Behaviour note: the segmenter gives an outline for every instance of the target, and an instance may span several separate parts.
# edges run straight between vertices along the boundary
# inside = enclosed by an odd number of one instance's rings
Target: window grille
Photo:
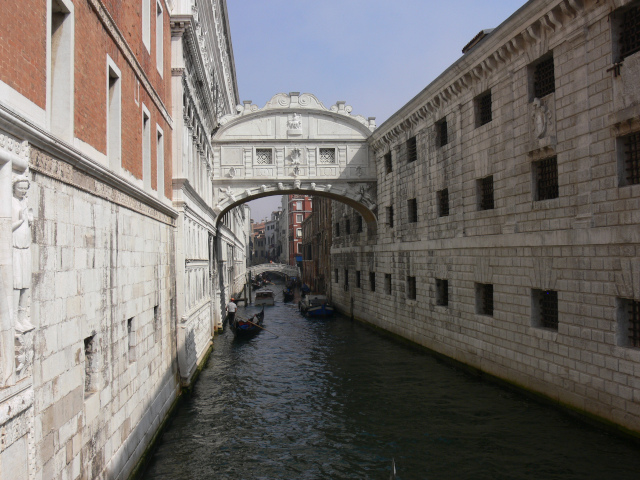
[[[540,325],[544,328],[548,328],[556,330],[558,329],[558,296],[556,291],[547,290],[549,291],[541,291],[539,297],[539,311],[540,319],[539,317]]]
[[[335,275],[335,283],[338,283],[339,281],[339,276],[338,269],[335,269],[334,273]]]
[[[476,101],[478,116],[478,126],[484,125],[492,121],[492,102],[491,91],[489,91],[477,97]]]
[[[619,44],[620,52],[620,60],[637,52],[640,51],[640,5],[627,10],[622,14],[622,18]]]
[[[408,163],[413,162],[417,160],[417,143],[415,135],[414,137],[410,138],[406,143],[407,157],[407,161]]]
[[[369,275],[370,290],[373,292],[375,292],[376,277],[375,272],[370,272]]]
[[[416,298],[416,277],[408,276],[407,279],[407,298],[415,300]]]
[[[336,163],[335,149],[333,148],[320,148],[319,151],[319,162],[323,164],[329,164]]]
[[[356,271],[356,288],[361,288],[361,273],[360,271]]]
[[[393,206],[389,206],[386,210],[387,210],[387,222],[390,228],[393,228],[394,226],[394,217]]]
[[[442,306],[448,306],[448,280],[440,279],[436,279],[436,301],[437,305]]]
[[[363,232],[363,219],[361,215],[357,215],[356,219],[357,225],[357,233],[359,233]]]
[[[272,160],[272,150],[270,149],[256,149],[256,164],[263,165],[269,164],[269,165],[273,163]]]
[[[347,235],[351,234],[350,221],[349,219],[346,219],[345,224],[345,231]]]
[[[542,200],[558,198],[559,194],[558,181],[557,157],[550,158],[535,162],[536,185],[537,195],[537,200]]]
[[[349,273],[348,269],[345,269],[344,272],[345,278],[344,285],[344,289],[346,292],[349,288]]]
[[[408,202],[408,221],[411,223],[416,223],[418,220],[417,203],[417,199],[409,199]]]
[[[493,176],[489,176],[484,178],[480,180],[480,210],[489,210],[494,208],[494,195]]]
[[[388,174],[392,172],[392,159],[391,152],[388,152],[388,153],[384,155],[385,168],[386,174]]]
[[[438,195],[438,200],[439,216],[441,217],[449,215],[449,200],[448,189],[444,189],[439,191],[437,195]]]
[[[624,143],[624,169],[626,184],[640,184],[640,131],[624,137],[623,145]]]
[[[629,332],[628,330],[629,345],[635,347],[640,347],[640,301],[629,300],[627,303],[628,307],[628,311],[627,312],[628,316]]]
[[[552,56],[539,62],[534,69],[534,97],[541,98],[555,91],[554,60]]]
[[[337,222],[335,224],[335,236],[338,237],[340,236],[340,224],[341,223]]]
[[[448,135],[446,118],[438,122],[436,125],[437,145],[440,147],[444,146],[448,144]]]
[[[478,293],[478,301],[479,308],[478,313],[484,315],[493,316],[494,311],[493,290],[493,284],[479,284]]]
[[[385,293],[387,294],[391,294],[391,274],[385,274]]]

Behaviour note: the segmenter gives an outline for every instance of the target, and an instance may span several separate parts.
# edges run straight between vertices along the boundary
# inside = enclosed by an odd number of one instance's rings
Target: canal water
[[[392,461],[396,462],[397,480],[438,479],[640,479],[640,446],[634,442],[593,427],[568,414],[460,370],[425,353],[338,316],[329,320],[314,320],[301,317],[295,304],[278,303],[266,309],[264,330],[251,340],[237,341],[228,329],[215,338],[214,350],[191,395],[182,402],[164,433],[143,479],[171,479],[390,479]],[[243,316],[259,310],[251,305],[238,311]]]

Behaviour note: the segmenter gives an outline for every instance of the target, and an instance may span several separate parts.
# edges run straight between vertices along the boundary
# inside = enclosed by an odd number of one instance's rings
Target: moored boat
[[[255,292],[254,305],[264,305],[271,306],[275,305],[274,292],[271,290],[266,289],[262,289]]]
[[[311,317],[324,317],[333,315],[334,311],[333,306],[330,305],[326,295],[310,294],[303,297],[299,303],[299,310],[305,315]]]
[[[288,287],[284,287],[283,290],[283,298],[285,302],[290,301],[294,299],[294,293],[293,289]]]
[[[254,314],[250,319],[245,319],[236,314],[234,321],[229,324],[235,336],[246,337],[254,335],[262,330],[263,330],[262,325],[264,318],[264,304],[260,313]]]

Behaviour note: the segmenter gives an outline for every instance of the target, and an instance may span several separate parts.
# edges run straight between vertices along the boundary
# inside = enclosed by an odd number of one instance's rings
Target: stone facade
[[[530,1],[471,48],[466,54],[374,132],[369,140],[377,158],[378,228],[372,245],[370,233],[334,237],[332,252],[332,298],[340,309],[447,356],[577,410],[640,435],[640,340],[638,334],[640,208],[640,179],[628,171],[638,168],[638,159],[628,156],[640,129],[636,67],[640,53],[621,54],[621,18],[626,7],[639,8],[639,1]],[[334,222],[352,216],[348,206],[334,205]]]

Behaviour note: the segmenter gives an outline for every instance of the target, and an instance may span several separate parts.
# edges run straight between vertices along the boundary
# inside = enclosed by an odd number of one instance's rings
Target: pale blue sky
[[[227,0],[240,99],[251,100],[261,108],[274,94],[294,91],[315,94],[327,108],[342,99],[354,108],[351,114],[375,117],[378,126],[412,98],[462,55],[461,50],[480,30],[496,27],[527,2],[521,0],[316,0]],[[258,221],[280,205],[279,197],[270,197],[251,203],[252,218]]]

